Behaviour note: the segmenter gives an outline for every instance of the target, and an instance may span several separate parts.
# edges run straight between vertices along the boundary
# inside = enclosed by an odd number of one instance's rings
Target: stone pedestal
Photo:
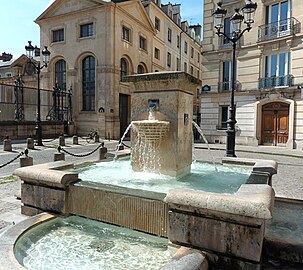
[[[192,131],[193,109],[193,100],[194,92],[202,82],[186,73],[180,72],[161,72],[141,75],[128,76],[123,79],[127,82],[132,82],[132,104],[131,119],[137,123],[141,121],[164,121],[169,123],[169,127],[163,136],[158,140],[154,140],[145,147],[140,147],[140,142],[144,141],[146,137],[142,136],[138,138],[136,128],[132,128],[132,147],[132,164],[133,170],[138,171],[142,170],[142,158],[139,156],[142,155],[142,148],[147,149],[147,154],[150,154],[150,149],[156,149],[154,155],[151,159],[157,159],[161,165],[154,169],[148,167],[148,169],[154,171],[173,176],[189,173],[192,160]],[[150,112],[152,112],[152,119],[150,119]]]
[[[101,147],[99,150],[99,160],[101,160],[106,159],[107,149],[106,147]]]
[[[20,160],[20,167],[32,166],[33,164],[33,158],[31,157],[25,156],[27,157],[21,157]]]
[[[100,138],[98,134],[97,133],[94,137],[94,141],[95,143],[99,143],[100,142]]]
[[[61,146],[65,146],[65,137],[64,136],[60,136],[59,139],[59,145]]]
[[[54,161],[58,161],[65,160],[65,154],[63,153],[54,153]]]
[[[78,136],[73,136],[73,143],[74,145],[78,145]]]
[[[27,149],[34,149],[34,139],[32,138],[27,138]]]
[[[6,151],[12,151],[12,143],[11,139],[4,139],[3,142],[3,150]]]

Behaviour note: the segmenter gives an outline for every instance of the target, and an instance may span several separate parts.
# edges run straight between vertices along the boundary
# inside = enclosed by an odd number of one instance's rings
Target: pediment
[[[154,26],[148,15],[145,10],[140,0],[135,0],[137,1],[128,1],[119,3],[118,6],[131,16],[133,19],[147,26],[153,31],[154,31]]]
[[[37,22],[41,20],[58,16],[63,16],[61,15],[77,12],[81,10],[85,10],[91,8],[95,8],[100,6],[106,4],[106,2],[99,0],[56,0],[36,19],[36,23]]]

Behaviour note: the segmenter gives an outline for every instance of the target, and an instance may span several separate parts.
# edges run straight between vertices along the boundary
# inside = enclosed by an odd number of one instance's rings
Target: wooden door
[[[262,136],[261,140],[262,144],[267,145],[271,145],[275,146],[280,145],[285,145],[288,139],[289,119],[289,105],[284,103],[278,102],[270,103],[265,105],[262,110]]]

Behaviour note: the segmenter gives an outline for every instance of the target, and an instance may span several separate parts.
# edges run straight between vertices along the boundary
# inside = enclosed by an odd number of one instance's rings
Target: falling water
[[[192,123],[202,137],[204,142],[206,143],[208,150],[209,153],[212,159],[212,163],[214,164],[216,172],[218,172],[215,161],[213,154],[211,151],[209,144],[202,130],[196,122],[192,121]]]
[[[132,126],[132,124],[129,124],[122,136],[116,149],[114,160],[116,160],[118,152],[123,143],[123,141],[125,138],[125,137],[131,128]]]

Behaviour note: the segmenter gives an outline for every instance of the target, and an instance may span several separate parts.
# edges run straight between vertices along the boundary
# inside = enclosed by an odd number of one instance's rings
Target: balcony
[[[227,81],[225,82],[219,82],[218,85],[218,92],[221,93],[225,93],[230,91],[231,87],[231,81]],[[238,80],[237,82],[236,80],[235,91],[241,91],[241,84]]]
[[[300,24],[298,20],[292,17],[287,19],[272,23],[259,26],[258,31],[258,42],[266,41],[275,39],[291,35],[293,35],[300,32]]]
[[[293,86],[294,84],[294,76],[292,75],[286,75],[284,76],[275,76],[263,78],[259,78],[259,89],[265,89],[269,88]]]

